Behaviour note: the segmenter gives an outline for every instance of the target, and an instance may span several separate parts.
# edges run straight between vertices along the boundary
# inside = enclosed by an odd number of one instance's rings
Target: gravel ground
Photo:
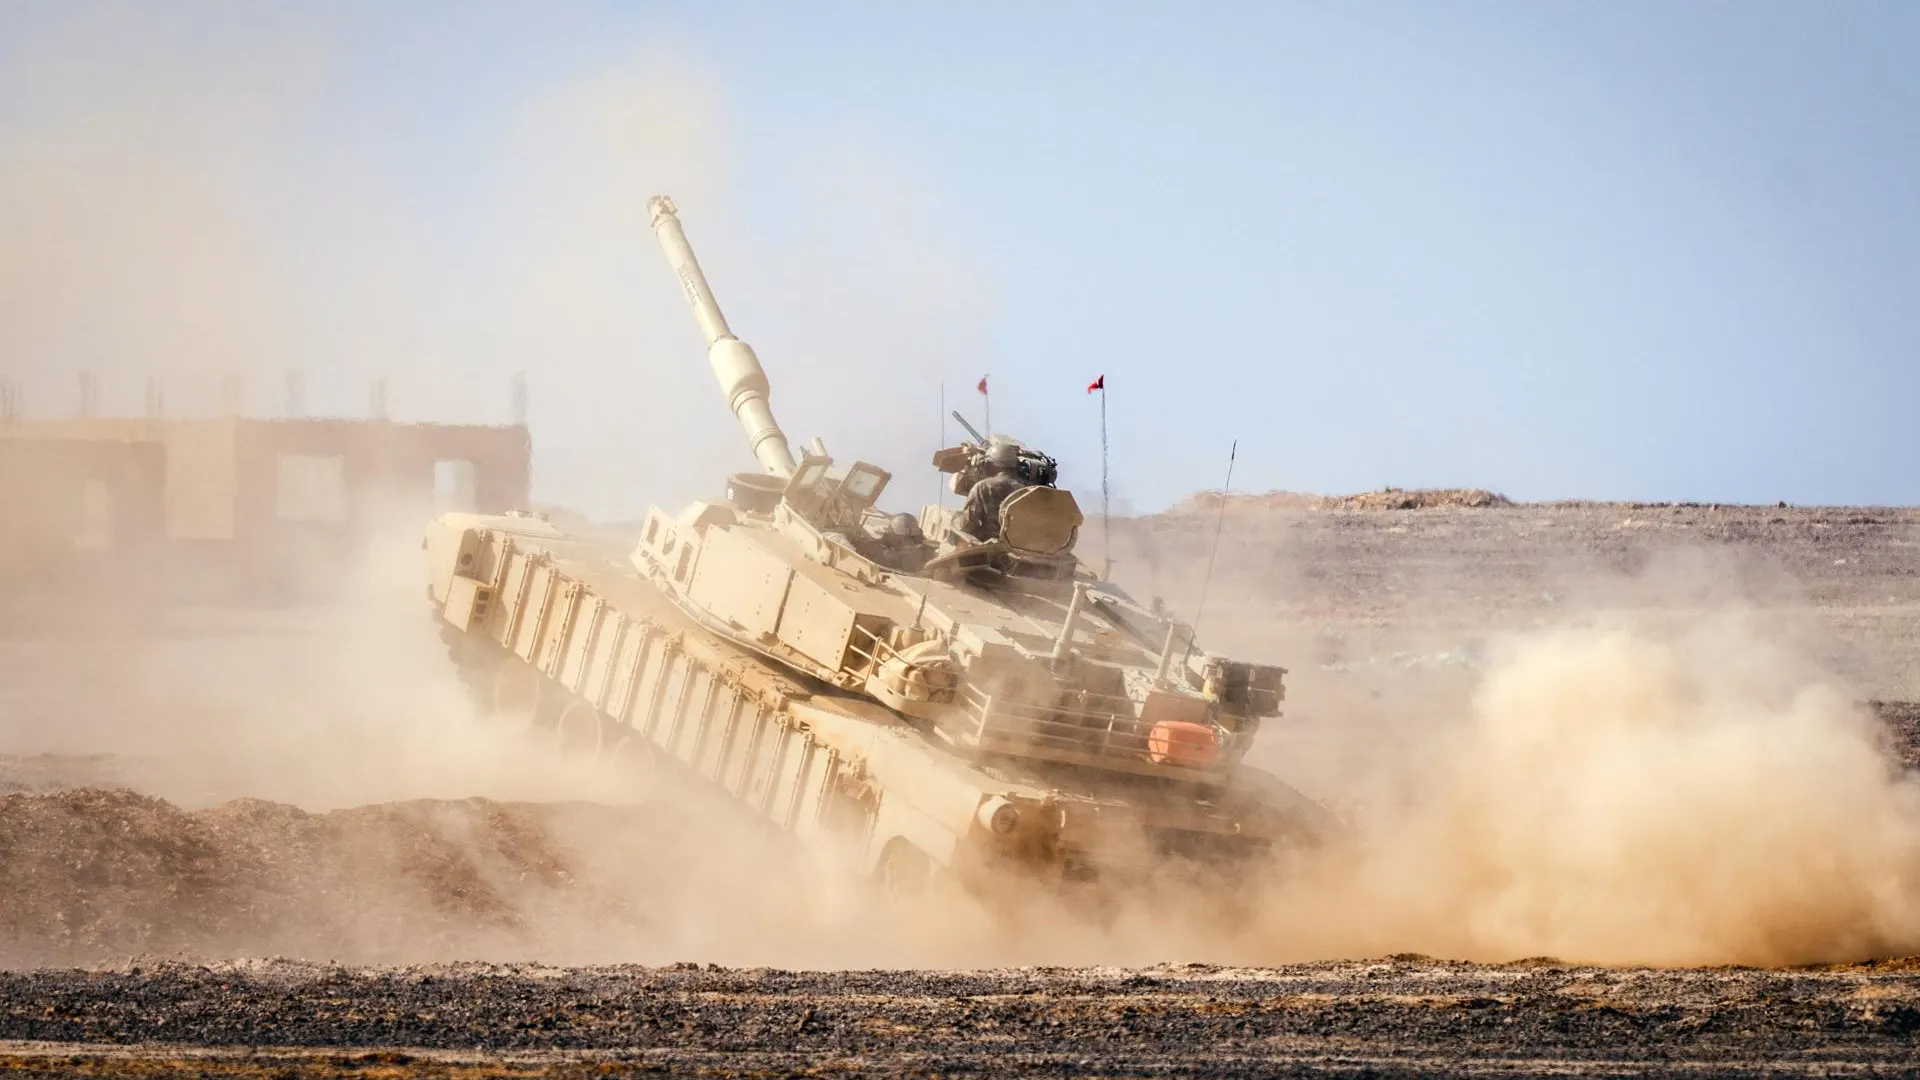
[[[1920,769],[1920,702],[1875,701],[1871,703],[1875,713],[1885,726],[1891,751],[1907,768]]]
[[[821,973],[705,968],[552,968],[464,965],[365,970],[270,962],[0,974],[0,1039],[0,1067],[131,1075],[168,1065],[214,1074],[510,1075],[568,1065],[573,1074],[642,1071],[750,1076],[861,1072],[874,1075],[1282,1075],[1308,1072],[1379,1076],[1429,1073],[1801,1075],[1920,1069],[1920,965],[1905,961],[1825,970],[1677,972],[1566,967],[1547,961],[1480,966],[1401,958],[1256,970],[1190,966],[1133,970],[888,971]],[[260,1054],[260,1046],[305,1048]]]

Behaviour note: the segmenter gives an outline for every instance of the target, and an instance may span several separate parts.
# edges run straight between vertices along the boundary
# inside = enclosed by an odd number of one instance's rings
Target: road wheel
[[[934,867],[931,859],[907,841],[896,838],[887,844],[876,868],[876,877],[881,890],[888,900],[899,903],[912,903],[925,899],[931,888]]]
[[[598,710],[586,701],[576,698],[565,707],[554,727],[555,743],[562,757],[585,758],[599,755],[606,747],[606,725]]]
[[[503,662],[495,669],[491,697],[492,714],[501,722],[515,726],[533,726],[539,718],[542,694],[541,676],[531,668],[515,662]]]
[[[494,716],[503,724],[510,727],[553,729],[573,696],[532,667],[510,659],[501,663],[493,680],[492,699]]]
[[[619,736],[610,750],[610,760],[614,768],[623,774],[643,784],[653,784],[661,780],[661,768],[658,749],[639,732],[629,727],[621,726],[617,730]]]
[[[484,716],[491,711],[493,680],[498,663],[497,657],[490,654],[489,644],[458,630],[443,621],[439,625],[440,635],[473,709]]]

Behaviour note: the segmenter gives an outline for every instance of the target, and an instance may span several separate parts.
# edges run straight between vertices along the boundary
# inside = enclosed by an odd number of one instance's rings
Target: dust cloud
[[[1840,687],[1824,681],[1758,633],[1745,616],[1727,616],[1673,634],[1617,623],[1519,634],[1501,642],[1460,723],[1432,732],[1365,781],[1379,797],[1357,823],[1355,840],[1282,890],[1274,923],[1289,952],[1320,956],[1410,952],[1493,961],[1541,955],[1606,964],[1777,964],[1848,960],[1908,952],[1920,946],[1920,786],[1890,763],[1875,723]]]
[[[88,963],[134,955],[283,955],[366,963],[457,959],[668,962],[683,959],[821,966],[877,961],[890,952],[886,915],[858,884],[806,860],[780,837],[727,804],[627,763],[561,756],[549,733],[491,721],[455,672],[425,601],[417,521],[399,518],[312,603],[290,608],[177,607],[159,624],[109,634],[91,626],[47,635],[9,625],[0,643],[0,911],[0,964]]]
[[[9,833],[37,837],[9,854],[10,963],[86,961],[147,952],[223,955],[272,953],[360,962],[478,959],[847,967],[1279,962],[1411,952],[1492,962],[1541,955],[1594,964],[1793,964],[1901,954],[1920,948],[1920,789],[1889,760],[1872,717],[1771,625],[1764,605],[1676,622],[1613,609],[1497,636],[1465,695],[1401,716],[1396,695],[1310,698],[1316,737],[1349,743],[1297,770],[1273,747],[1260,760],[1350,813],[1349,831],[1243,896],[1173,880],[1095,925],[1043,901],[991,913],[960,897],[939,895],[910,910],[890,906],[842,868],[815,862],[698,788],[612,762],[562,759],[542,734],[487,722],[450,665],[417,594],[417,541],[399,520],[324,605],[271,630],[222,627],[210,613],[149,640],[116,641],[117,692],[66,684],[44,704],[74,725],[11,707],[7,748],[54,750],[47,789],[132,787],[169,803],[81,791],[8,797]]]
[[[1885,745],[1885,731],[1840,667],[1883,678],[1884,665],[1838,637],[1819,594],[1887,593],[1839,578],[1833,551],[1814,543],[1803,565],[1794,547],[1709,546],[1637,531],[1650,512],[1622,509],[1480,517],[1441,514],[1376,521],[1300,512],[1228,517],[1202,637],[1211,646],[1290,667],[1288,716],[1266,726],[1251,759],[1350,816],[1348,834],[1265,886],[1253,930],[1215,935],[1216,926],[1183,934],[1185,953],[1230,963],[1414,953],[1495,961],[1542,955],[1605,964],[1774,964],[1856,959],[1920,950],[1920,787]],[[1130,522],[1115,538],[1123,579],[1194,611],[1215,521],[1172,516]],[[1180,925],[1148,917],[1148,940]]]
[[[307,415],[366,416],[376,379],[396,420],[506,423],[514,375],[526,375],[539,497],[613,521],[713,494],[752,459],[707,370],[703,343],[647,223],[647,196],[673,195],[729,319],[769,366],[776,410],[796,441],[819,435],[834,453],[905,469],[929,459],[939,435],[939,382],[970,386],[991,338],[994,297],[968,229],[955,226],[937,185],[882,139],[856,128],[794,129],[771,143],[741,139],[722,65],[686,44],[653,34],[627,52],[601,46],[576,8],[533,21],[504,6],[463,12],[467,32],[516,56],[550,50],[554,63],[465,70],[446,57],[369,53],[367,42],[418,32],[400,14],[367,9],[203,5],[187,12],[92,2],[24,12],[0,50],[0,317],[0,379],[20,387],[24,417],[72,416],[82,373],[96,376],[99,415],[142,416],[151,379],[169,416],[221,415],[234,393],[248,415],[283,416],[297,372]],[[922,402],[922,409],[871,409],[872,400]]]

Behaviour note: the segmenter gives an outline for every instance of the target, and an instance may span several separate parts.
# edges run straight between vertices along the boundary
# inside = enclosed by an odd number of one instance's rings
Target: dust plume
[[[1502,961],[1543,954],[1602,963],[1785,963],[1909,953],[1920,947],[1920,791],[1886,748],[1881,723],[1858,702],[1871,687],[1900,696],[1904,675],[1884,662],[1901,624],[1865,621],[1856,613],[1896,601],[1885,571],[1857,568],[1882,556],[1839,530],[1850,513],[1591,506],[1376,514],[1286,508],[1229,512],[1202,637],[1211,647],[1289,667],[1287,715],[1266,725],[1250,759],[1352,816],[1351,832],[1265,889],[1257,932],[1188,934],[1190,952],[1228,963],[1412,953]],[[1215,519],[1175,513],[1132,521],[1116,537],[1123,580],[1193,611]]]
[[[879,135],[827,120],[768,141],[743,138],[729,87],[698,47],[659,32],[599,43],[590,12],[529,21],[508,7],[463,12],[476,50],[424,75],[372,43],[418,33],[408,13],[209,4],[167,13],[132,4],[75,4],[19,15],[0,48],[0,322],[0,378],[22,386],[27,418],[72,415],[81,373],[97,376],[100,415],[140,415],[148,379],[159,380],[167,416],[219,415],[236,389],[247,414],[277,416],[292,403],[287,375],[301,375],[305,412],[318,416],[365,416],[376,379],[395,419],[504,423],[515,373],[527,376],[538,498],[614,521],[713,494],[751,458],[704,364],[704,346],[648,226],[647,196],[674,195],[729,318],[769,366],[776,408],[796,441],[819,434],[839,457],[865,456],[904,473],[936,448],[940,372],[974,369],[991,338],[992,288],[935,182]],[[496,56],[546,48],[556,63],[505,71]],[[873,409],[872,400],[922,402],[923,409]]]
[[[1500,961],[1539,954],[1609,964],[1783,964],[1876,957],[1920,948],[1920,786],[1889,762],[1874,723],[1841,688],[1819,679],[1737,616],[1662,635],[1621,624],[1545,630],[1503,640],[1463,722],[1422,740],[1410,758],[1370,782],[1395,789],[1359,821],[1356,845],[1311,868],[1275,908],[1290,951],[1330,956],[1404,951]]]
[[[78,635],[0,635],[0,864],[5,867],[0,964],[88,963],[130,954],[284,955],[367,963],[470,959],[664,963],[686,959],[831,967],[902,956],[872,895],[795,852],[785,838],[727,802],[630,763],[559,755],[550,732],[491,721],[455,671],[424,601],[416,522],[395,521],[314,605],[291,609],[174,609],[162,626],[111,634],[84,627]]]
[[[299,40],[271,18],[238,35],[231,20],[212,20],[197,39],[170,12],[127,6],[72,10],[26,24],[0,51],[0,235],[0,374],[26,386],[27,402],[71,410],[77,373],[100,374],[103,412],[137,412],[146,375],[171,377],[178,410],[194,383],[209,383],[221,372],[245,372],[271,355],[296,326],[290,306],[298,294],[269,223],[287,208],[261,196],[276,190],[275,159],[283,149],[285,126],[304,115],[324,50]]]

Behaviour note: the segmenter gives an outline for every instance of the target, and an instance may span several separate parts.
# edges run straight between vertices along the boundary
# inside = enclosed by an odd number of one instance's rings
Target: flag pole
[[[1104,580],[1111,580],[1111,532],[1108,436],[1107,413],[1107,397],[1104,372],[1086,387],[1088,393],[1100,392],[1100,415],[1102,519],[1102,569],[1100,577]]]
[[[993,434],[993,428],[991,422],[990,399],[988,376],[982,376],[980,388],[983,399],[983,419],[984,429],[990,441]]]
[[[940,439],[939,448],[944,449],[947,445],[947,408],[945,403],[944,380],[939,385],[940,421]],[[941,481],[945,474],[936,471],[937,493],[938,504],[943,510],[947,484]]]
[[[1103,579],[1110,579],[1111,569],[1110,543],[1111,538],[1108,450],[1107,407],[1107,393],[1103,374],[1100,379],[1100,417],[1102,484],[1102,531]]]

